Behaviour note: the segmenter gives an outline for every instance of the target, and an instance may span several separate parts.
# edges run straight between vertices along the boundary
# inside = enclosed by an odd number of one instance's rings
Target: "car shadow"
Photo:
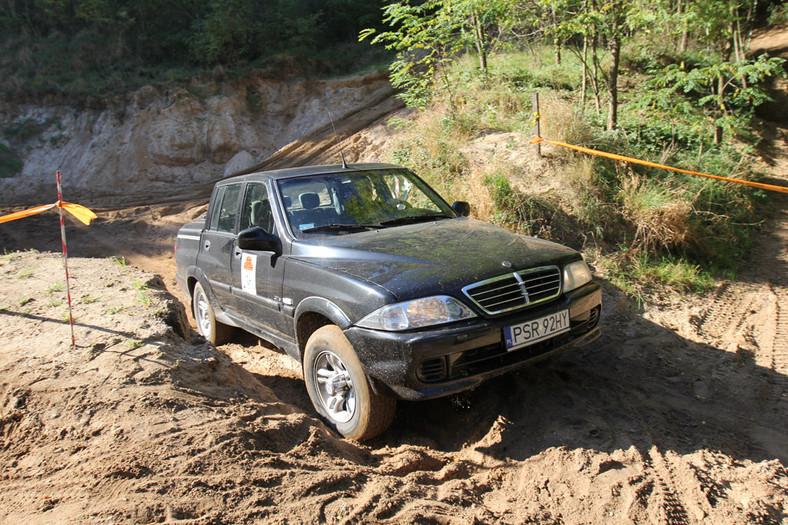
[[[400,403],[395,423],[382,438],[391,446],[406,444],[428,445],[450,453],[469,447],[498,460],[524,460],[554,446],[571,449],[592,449],[609,453],[634,446],[643,451],[653,447],[685,454],[704,449],[718,450],[734,458],[755,460],[776,459],[788,463],[788,376],[755,364],[752,354],[727,352],[715,347],[690,341],[634,312],[618,308],[602,317],[603,337],[592,345],[491,380],[472,391],[456,396],[424,402]]]
[[[265,372],[259,371],[242,363],[238,363],[247,369],[258,382],[272,390],[280,400],[310,415],[317,417],[303,381],[300,377],[285,376],[277,374],[275,369]],[[268,352],[273,352],[289,359],[283,350],[278,349],[272,344],[250,333],[240,330],[236,330],[231,343],[239,345],[250,353],[254,353],[263,347]]]

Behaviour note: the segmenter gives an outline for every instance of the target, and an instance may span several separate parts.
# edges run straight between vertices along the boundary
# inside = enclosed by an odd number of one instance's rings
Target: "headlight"
[[[584,261],[580,260],[571,263],[565,266],[563,274],[564,278],[564,293],[580,287],[592,280],[592,277],[590,269]]]
[[[476,316],[469,308],[459,301],[451,297],[445,296],[436,296],[388,305],[382,307],[363,318],[357,325],[365,328],[389,331],[398,331],[441,324],[471,318]]]

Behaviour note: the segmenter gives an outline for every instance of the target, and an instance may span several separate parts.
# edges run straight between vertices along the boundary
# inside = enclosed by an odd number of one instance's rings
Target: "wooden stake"
[[[536,137],[541,137],[540,126],[540,119],[539,100],[539,96],[537,91],[533,95],[533,107],[534,115],[535,133]],[[541,159],[541,144],[537,142],[536,146],[537,150],[537,154]]]

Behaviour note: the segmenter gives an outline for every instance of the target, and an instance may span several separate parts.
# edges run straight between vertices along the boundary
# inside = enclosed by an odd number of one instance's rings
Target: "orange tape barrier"
[[[529,142],[533,144],[544,142],[589,154],[608,158],[621,161],[629,162],[646,166],[699,176],[732,183],[749,186],[766,190],[788,193],[788,187],[778,186],[743,180],[730,178],[677,168],[610,153],[600,151],[556,141],[545,139],[541,137],[537,137]]]
[[[91,221],[97,217],[94,212],[87,208],[77,204],[59,201],[52,204],[40,206],[2,216],[0,216],[0,223],[8,222],[37,214],[56,207],[67,211],[84,224],[89,225]]]

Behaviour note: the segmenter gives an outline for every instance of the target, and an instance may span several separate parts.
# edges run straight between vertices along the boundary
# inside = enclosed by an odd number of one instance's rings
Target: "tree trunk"
[[[598,35],[595,32],[592,41],[592,48],[593,70],[591,78],[595,104],[597,115],[601,114],[601,105],[598,80],[599,78],[599,62],[597,52]]]
[[[714,133],[713,137],[714,141],[714,145],[719,145],[722,143],[723,133],[723,128],[720,126],[715,126],[714,129]]]
[[[725,106],[724,97],[725,78],[720,74],[717,78],[717,95],[719,107],[722,114],[724,115],[726,110]],[[723,133],[723,129],[720,125],[715,125],[714,134],[714,144],[718,145],[722,143]]]
[[[615,28],[610,38],[610,42],[611,63],[608,78],[608,85],[609,101],[608,110],[607,131],[615,130],[617,125],[618,93],[617,86],[617,81],[620,62],[620,50],[621,46],[619,28]]]
[[[682,30],[680,42],[679,47],[681,53],[686,53],[688,48],[688,34],[687,25],[686,21],[684,21],[682,16],[684,13],[683,5],[684,6],[683,0],[679,0],[678,7],[678,13],[682,26]]]
[[[580,99],[581,97],[581,108],[583,112],[585,108],[585,102],[587,89],[587,85],[589,70],[587,62],[588,54],[588,35],[584,34],[583,39],[582,64],[583,68],[581,90]]]
[[[485,74],[487,71],[487,65],[486,40],[483,25],[480,18],[475,11],[472,15],[472,22],[474,30],[474,38],[480,62],[480,68]]]

